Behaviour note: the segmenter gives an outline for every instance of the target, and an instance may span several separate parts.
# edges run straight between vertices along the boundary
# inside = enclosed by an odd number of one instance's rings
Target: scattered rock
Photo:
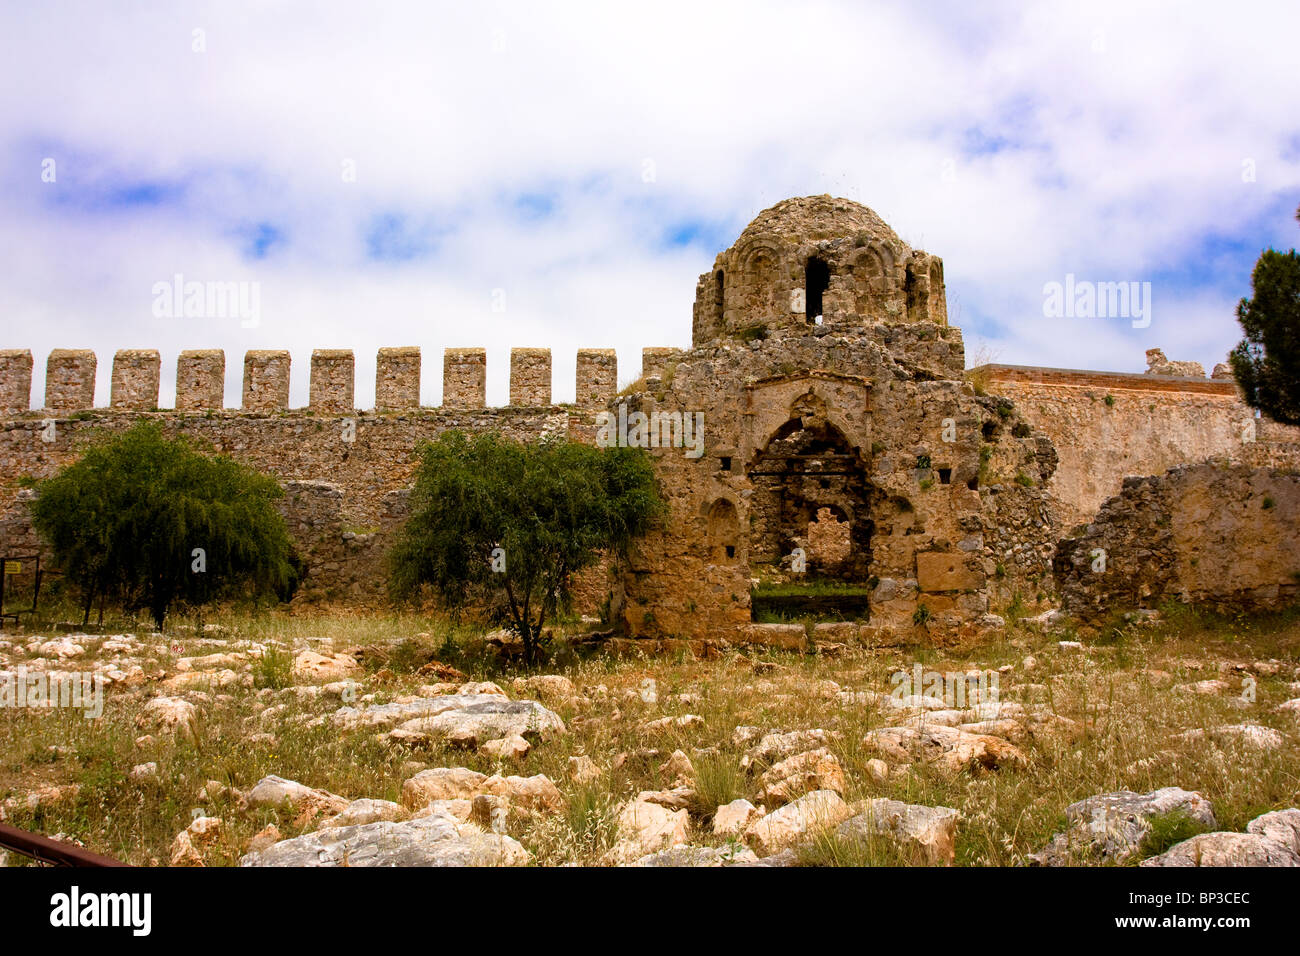
[[[322,790],[310,788],[298,782],[271,775],[261,779],[245,796],[249,807],[265,806],[289,808],[308,818],[320,814],[332,815],[340,813],[349,806],[347,798]]]
[[[583,785],[601,778],[602,772],[598,765],[589,757],[585,755],[569,756],[567,773],[570,780],[576,784]]]
[[[166,733],[193,741],[197,741],[197,712],[193,704],[184,699],[171,697],[157,697],[148,702],[136,719],[136,724],[140,729]]]
[[[783,805],[810,791],[831,791],[843,795],[846,785],[842,767],[838,759],[825,746],[783,759],[763,774],[760,779],[763,799],[769,805]]]
[[[620,810],[617,817],[618,841],[608,854],[608,860],[617,863],[627,863],[670,847],[686,844],[689,819],[688,811],[684,809],[674,811],[655,803],[639,799],[627,802]]]
[[[202,850],[211,847],[219,838],[223,823],[220,818],[201,816],[194,819],[188,827],[177,835],[170,848],[169,866],[205,866]]]
[[[509,737],[499,738],[487,741],[479,748],[488,756],[501,760],[521,760],[530,752],[532,745],[524,738],[516,734]]]
[[[297,681],[334,682],[360,673],[361,669],[356,660],[349,655],[343,653],[326,656],[314,651],[304,650],[295,657],[292,667],[292,678]]]
[[[747,769],[755,764],[770,765],[789,756],[816,748],[828,746],[838,735],[822,729],[812,729],[782,733],[773,733],[762,736],[758,744],[745,753],[741,761],[741,767]]]
[[[869,732],[864,739],[864,744],[899,762],[909,762],[919,759],[955,773],[967,770],[1023,769],[1029,764],[1025,755],[1009,741],[992,735],[971,733],[947,726],[927,726],[923,727],[892,727]]]
[[[640,867],[721,867],[757,863],[759,859],[751,849],[735,844],[730,844],[720,847],[678,846],[641,857],[628,865]]]
[[[819,831],[836,826],[852,815],[851,807],[834,791],[813,791],[754,822],[745,830],[745,838],[760,854],[767,855],[781,849],[794,846]]]
[[[459,821],[447,813],[437,813],[421,818],[398,822],[389,821],[320,830],[277,843],[264,850],[248,854],[241,859],[240,866],[338,866],[361,867],[384,866],[410,867],[451,866],[514,866],[528,864],[531,856],[518,842],[505,835],[483,833],[477,826]]]
[[[747,800],[742,798],[725,805],[720,805],[715,812],[712,826],[713,834],[721,836],[737,836],[744,832],[749,826],[763,815],[762,811]]]
[[[340,813],[323,821],[320,825],[322,829],[326,828],[363,825],[381,821],[399,821],[407,819],[410,815],[407,809],[391,801],[363,798],[349,803]]]
[[[960,812],[951,808],[908,804],[888,799],[873,799],[865,802],[861,811],[838,826],[837,835],[844,839],[871,840],[886,839],[907,857],[926,864],[950,864],[954,861],[956,830]]]
[[[420,698],[362,709],[347,707],[338,709],[331,718],[334,726],[343,728],[399,726],[405,731],[464,745],[476,746],[489,740],[519,736],[532,740],[546,740],[565,732],[565,725],[559,716],[535,701],[511,701],[499,694],[456,694]]]
[[[464,768],[435,768],[420,772],[403,783],[401,794],[402,802],[407,808],[416,809],[426,806],[436,800],[446,800],[459,799],[470,800],[481,791],[483,783],[488,779],[486,775]]]
[[[1125,790],[1093,796],[1067,806],[1065,813],[1069,825],[1065,832],[1056,834],[1044,849],[1028,857],[1031,863],[1048,866],[1068,865],[1077,862],[1093,862],[1124,863],[1139,851],[1151,828],[1151,818],[1178,812],[1206,827],[1213,827],[1216,822],[1210,802],[1199,793],[1169,787],[1143,794]]]

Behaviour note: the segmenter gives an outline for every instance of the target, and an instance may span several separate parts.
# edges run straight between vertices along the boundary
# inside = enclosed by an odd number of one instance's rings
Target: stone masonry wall
[[[225,356],[223,350],[194,350],[182,352],[178,358],[176,384],[176,410],[182,412],[201,412],[220,410],[224,404]]]
[[[1138,608],[1154,609],[1169,598],[1226,610],[1278,609],[1300,598],[1300,475],[1275,469],[1221,464],[1177,467],[1160,476],[1125,478],[1121,493],[1107,501],[1081,536],[1060,541],[1052,567],[1065,610],[1089,622]]]
[[[381,348],[377,354],[375,407],[378,412],[401,411],[418,408],[420,404],[421,356],[419,347],[403,347],[399,348]]]
[[[1300,430],[1253,418],[1253,412],[1241,402],[1233,381],[992,365],[973,371],[988,378],[987,391],[1011,399],[1017,412],[1055,444],[1061,462],[1048,485],[1064,530],[1089,520],[1105,500],[1118,493],[1127,476],[1159,474],[1178,465],[1216,459],[1260,465],[1300,467]]]
[[[156,350],[124,349],[117,352],[115,356],[112,371],[110,405],[115,408],[148,411],[158,408],[161,365],[160,353]]]
[[[381,349],[377,361],[376,412],[355,411],[351,351],[318,351],[313,355],[312,408],[288,410],[288,351],[249,352],[244,363],[244,410],[223,410],[225,355],[219,350],[185,351],[177,363],[177,410],[155,411],[157,353],[118,353],[114,380],[120,402],[108,409],[92,408],[96,360],[93,352],[60,350],[50,356],[49,389],[57,417],[47,418],[45,410],[30,410],[31,354],[22,350],[0,353],[0,398],[8,394],[10,407],[0,425],[0,548],[30,550],[39,544],[27,518],[25,483],[46,478],[77,458],[88,443],[107,433],[121,432],[142,419],[160,422],[169,435],[186,435],[217,452],[228,454],[279,478],[287,493],[282,505],[294,540],[309,567],[301,594],[308,599],[348,600],[379,597],[385,585],[383,563],[393,533],[406,516],[406,501],[420,443],[453,428],[474,432],[494,430],[524,441],[554,432],[590,436],[590,412],[570,411],[550,404],[548,352],[545,396],[539,391],[539,363],[526,361],[521,367],[523,396],[546,403],[497,408],[484,408],[486,353],[481,349],[448,350],[447,368],[454,381],[449,402],[440,408],[419,407],[419,348]],[[584,350],[590,364],[585,385],[590,403],[608,401],[617,386],[614,350]]]
[[[551,354],[548,348],[516,348],[511,350],[510,404],[527,407],[551,405]]]

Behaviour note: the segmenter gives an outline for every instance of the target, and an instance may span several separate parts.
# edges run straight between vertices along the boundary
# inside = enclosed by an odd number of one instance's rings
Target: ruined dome
[[[870,208],[846,199],[821,195],[786,199],[760,212],[742,232],[735,245],[741,245],[757,236],[773,236],[797,243],[811,241],[862,237],[897,242],[901,241],[894,230]]]
[[[930,322],[946,326],[947,318],[941,259],[908,246],[873,210],[850,200],[824,195],[786,199],[759,213],[730,248],[718,254],[712,271],[699,277],[693,319],[693,342],[697,347],[727,338],[749,340],[777,329],[827,325],[843,328],[893,322]]]

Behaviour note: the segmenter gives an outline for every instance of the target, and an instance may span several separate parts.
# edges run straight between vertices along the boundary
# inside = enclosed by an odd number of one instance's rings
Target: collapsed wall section
[[[1059,542],[1052,567],[1065,610],[1086,621],[1097,622],[1134,609],[1157,609],[1167,600],[1208,605],[1218,610],[1253,611],[1276,609],[1300,599],[1300,475],[1275,469],[1222,464],[1177,467],[1161,475],[1125,478],[1120,494],[1108,500],[1082,534]]]

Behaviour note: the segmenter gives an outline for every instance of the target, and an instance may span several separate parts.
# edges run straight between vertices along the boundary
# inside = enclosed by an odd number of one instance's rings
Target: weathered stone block
[[[486,351],[481,348],[449,348],[444,351],[442,407],[458,409],[480,409],[486,406]]]
[[[116,352],[112,371],[110,401],[110,406],[114,408],[137,410],[155,410],[158,405],[161,366],[160,353],[156,350],[134,349],[123,349]]]
[[[0,413],[8,415],[25,412],[29,409],[33,363],[33,357],[30,350],[0,350]]]
[[[752,623],[742,629],[743,638],[746,643],[786,650],[803,652],[807,650],[808,643],[806,629],[800,624]]]
[[[683,350],[677,348],[657,347],[642,348],[642,379],[662,378],[668,367],[679,360],[683,354]]]
[[[47,359],[46,386],[46,408],[51,411],[69,412],[93,408],[97,360],[92,350],[54,349]]]
[[[185,412],[220,410],[224,407],[224,388],[225,358],[223,350],[189,350],[181,352],[177,365],[175,410]]]
[[[549,348],[513,348],[511,352],[510,405],[529,407],[547,406],[551,404],[551,353]]]
[[[921,590],[928,592],[939,592],[982,588],[985,582],[985,576],[983,572],[968,566],[969,557],[962,553],[921,552],[916,555],[917,569],[917,580]]]
[[[576,373],[576,405],[580,408],[590,410],[603,409],[617,392],[617,355],[614,349],[579,349],[577,354]]]
[[[345,414],[355,411],[354,391],[355,371],[355,359],[352,350],[342,349],[317,349],[312,352],[309,392],[309,405],[313,412],[329,414]]]
[[[254,412],[269,412],[287,409],[289,402],[289,380],[291,360],[290,352],[283,350],[254,350],[246,353],[244,365],[243,394],[243,410]]]
[[[377,411],[400,411],[418,408],[420,403],[421,352],[418,347],[380,348],[377,356],[376,373],[376,391],[375,406]]]

